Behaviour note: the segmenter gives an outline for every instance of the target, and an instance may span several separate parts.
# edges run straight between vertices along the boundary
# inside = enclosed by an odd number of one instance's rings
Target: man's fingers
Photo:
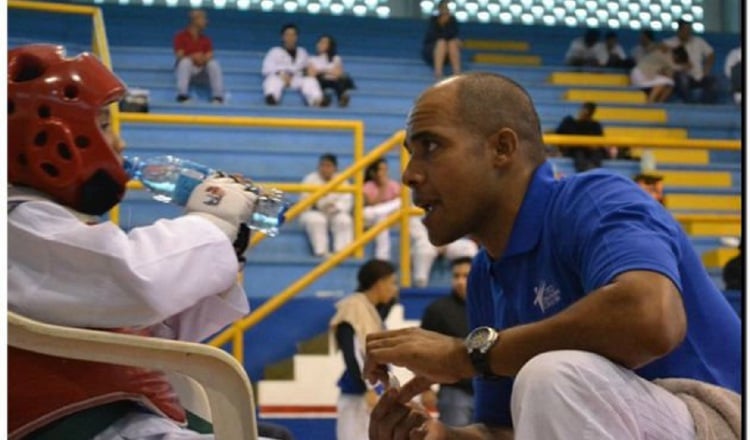
[[[371,414],[371,420],[369,432],[370,436],[370,440],[392,440],[393,436],[394,430],[401,420],[408,416],[410,409],[404,405],[399,404],[396,400],[397,394],[394,390],[387,390],[381,397]]]
[[[433,382],[425,378],[417,376],[409,381],[400,388],[398,395],[398,401],[404,404],[412,400],[415,396],[419,395],[430,388]]]

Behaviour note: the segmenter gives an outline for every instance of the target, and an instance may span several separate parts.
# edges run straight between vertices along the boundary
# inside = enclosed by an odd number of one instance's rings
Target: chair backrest
[[[85,329],[66,327],[42,323],[8,310],[8,345],[22,349],[59,357],[156,369],[185,375],[197,381],[204,388],[210,407],[210,412],[216,440],[257,440],[257,427],[252,389],[246,373],[238,361],[224,351],[204,344],[145,337]]]

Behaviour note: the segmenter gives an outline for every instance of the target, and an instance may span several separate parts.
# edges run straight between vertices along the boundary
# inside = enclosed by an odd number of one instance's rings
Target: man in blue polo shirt
[[[405,145],[412,157],[402,179],[413,189],[415,204],[427,211],[423,220],[433,244],[440,245],[470,234],[483,248],[474,261],[469,279],[468,306],[471,333],[465,341],[414,328],[368,335],[365,373],[370,380],[384,380],[384,365],[391,363],[409,368],[417,377],[399,390],[388,390],[371,414],[370,440],[401,438],[458,439],[695,439],[694,419],[685,403],[654,379],[671,378],[694,379],[738,403],[741,384],[741,341],[739,320],[710,279],[681,227],[661,205],[627,179],[602,171],[592,171],[558,181],[546,160],[538,116],[526,91],[505,76],[473,72],[443,81],[423,92],[409,115]],[[461,428],[448,428],[405,403],[431,383],[448,383],[474,376],[477,424]]]

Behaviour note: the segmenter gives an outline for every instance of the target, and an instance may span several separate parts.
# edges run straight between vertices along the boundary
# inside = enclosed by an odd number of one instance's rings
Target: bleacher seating
[[[225,105],[209,105],[207,91],[195,88],[193,100],[184,104],[175,103],[171,45],[172,35],[186,24],[186,9],[111,6],[103,7],[114,70],[132,87],[148,89],[152,113],[342,119],[362,120],[365,124],[365,149],[371,149],[403,127],[405,117],[416,95],[432,83],[432,71],[418,58],[424,23],[418,20],[319,16],[210,10],[208,34],[212,36],[229,95]],[[683,138],[739,139],[742,128],[741,113],[724,91],[721,104],[709,106],[672,103],[646,106],[642,92],[630,88],[623,72],[575,72],[560,64],[568,41],[579,35],[581,29],[490,25],[474,23],[462,26],[462,36],[468,40],[464,53],[466,70],[483,70],[503,73],[527,87],[539,111],[544,131],[552,130],[565,115],[576,112],[581,100],[595,100],[601,104],[597,114],[609,134],[625,133],[647,136]],[[121,127],[130,155],[172,154],[199,161],[220,169],[245,173],[260,181],[297,182],[316,165],[318,155],[324,151],[339,154],[340,169],[352,164],[352,133],[314,130],[288,130],[185,126],[126,123]],[[267,107],[262,100],[260,66],[265,49],[278,43],[281,24],[295,21],[301,28],[300,44],[311,50],[319,34],[330,33],[339,39],[339,50],[358,87],[348,108],[307,108],[295,92],[286,93],[280,106]],[[736,214],[741,212],[741,151],[656,149],[655,154],[659,172],[665,175],[667,208],[677,213]],[[273,317],[245,337],[246,367],[252,378],[261,377],[264,365],[290,356],[300,340],[325,330],[333,300],[354,290],[356,271],[361,261],[351,258],[307,288],[285,308],[295,319]],[[321,262],[310,255],[305,235],[297,222],[292,222],[275,238],[263,241],[249,253],[244,285],[255,308]],[[91,26],[84,18],[10,9],[8,13],[8,43],[10,47],[33,41],[66,43],[71,53],[90,48]],[[740,223],[684,224],[712,277],[721,288],[720,266],[737,251],[721,247],[720,236],[740,234]],[[179,215],[179,208],[154,202],[146,192],[132,190],[122,205],[121,223],[126,229],[147,223],[158,217]],[[704,34],[717,51],[713,72],[720,78],[724,57],[740,40],[736,34]],[[638,161],[605,161],[605,167],[629,177],[639,170]],[[431,286],[446,286],[450,277],[445,264],[436,264]],[[620,41],[628,49],[636,43],[637,31],[619,30]],[[567,175],[574,172],[570,159],[553,159],[558,170]],[[398,166],[390,166],[392,177],[398,178]],[[318,297],[316,308],[308,305]],[[275,344],[266,343],[271,334]]]

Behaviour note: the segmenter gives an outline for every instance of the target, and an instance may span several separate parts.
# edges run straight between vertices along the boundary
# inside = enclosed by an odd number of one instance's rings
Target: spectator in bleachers
[[[602,126],[594,117],[597,106],[594,102],[583,102],[576,117],[569,115],[562,120],[555,131],[555,134],[584,135],[603,136],[603,130]],[[605,148],[601,147],[585,147],[567,146],[560,149],[562,154],[573,159],[575,170],[580,172],[595,168],[601,167],[602,162],[607,156],[607,152]]]
[[[630,74],[631,84],[642,89],[647,95],[647,102],[652,103],[664,102],[671,96],[674,84],[673,75],[674,71],[671,51],[666,47],[655,43],[652,30],[641,31],[641,44],[634,49],[634,53],[637,53],[637,62]]]
[[[340,392],[337,405],[336,440],[368,440],[369,415],[378,398],[375,390],[364,382],[362,373],[366,335],[383,329],[386,315],[381,315],[380,310],[390,310],[380,306],[388,306],[397,298],[398,290],[395,267],[388,261],[373,259],[360,266],[357,276],[358,286],[355,292],[336,303],[336,312],[329,323],[330,330],[335,338],[337,349],[341,350],[345,366],[345,370],[338,382]]]
[[[352,78],[344,71],[342,58],[337,51],[337,44],[335,39],[329,35],[323,35],[318,40],[316,45],[317,55],[310,57],[308,63],[308,75],[316,77],[320,86],[324,93],[329,89],[334,91],[340,107],[347,107],[351,98],[349,91],[355,88]],[[330,97],[324,96],[324,102],[330,101]]]
[[[300,215],[300,222],[304,227],[309,238],[313,253],[317,257],[329,257],[331,249],[329,243],[329,230],[333,237],[333,252],[338,252],[351,243],[353,236],[353,229],[351,212],[352,208],[352,194],[343,192],[331,192],[318,200],[311,208]],[[302,184],[325,184],[329,182],[336,176],[338,163],[336,155],[329,153],[325,153],[319,157],[317,170],[309,174],[302,180]],[[308,194],[303,194],[303,199]]]
[[[741,47],[737,47],[729,52],[726,58],[724,68],[724,72],[730,83],[730,88],[734,102],[737,104],[742,104],[742,89],[744,76],[743,72],[742,53]]]
[[[100,219],[123,198],[129,178],[123,166],[124,143],[112,129],[109,105],[124,97],[127,87],[91,53],[68,58],[62,46],[28,45],[8,51],[8,245],[8,309],[40,321],[63,326],[100,329],[142,336],[200,342],[250,312],[246,294],[237,280],[238,262],[248,245],[249,229],[241,223],[252,215],[257,197],[233,178],[209,178],[192,190],[183,215],[125,232],[114,224]],[[212,434],[199,434],[164,374],[160,371],[59,358],[8,347],[8,420],[10,438],[82,439],[169,438],[213,440]],[[214,204],[203,203],[210,192]]]
[[[478,251],[478,247],[474,241],[468,238],[461,238],[443,246],[436,247],[429,242],[427,231],[420,218],[412,217],[410,220],[410,234],[412,242],[412,266],[413,282],[415,287],[424,287],[429,284],[431,271],[434,264],[438,258],[442,257],[449,261],[453,261],[459,258],[472,258]]]
[[[618,38],[617,33],[613,31],[609,31],[605,34],[604,41],[598,43],[596,44],[602,47],[595,49],[601,58],[598,60],[601,67],[619,68],[630,69],[634,64],[632,59],[628,58],[623,48],[620,44]]]
[[[743,240],[741,240],[737,247],[739,251],[738,255],[729,260],[722,269],[722,277],[725,284],[725,290],[730,290],[745,291],[745,263],[743,245]]]
[[[306,104],[313,107],[326,106],[330,103],[325,100],[320,85],[314,76],[307,75],[308,53],[303,47],[298,46],[298,39],[299,31],[297,25],[289,23],[282,26],[281,31],[282,45],[271,48],[264,57],[262,64],[262,72],[264,79],[262,86],[266,104],[271,105],[276,105],[280,102],[284,89],[299,90],[304,98]]]
[[[173,42],[173,47],[176,59],[175,64],[175,72],[177,84],[177,102],[185,102],[190,99],[189,92],[190,83],[194,80],[204,82],[208,80],[212,96],[211,102],[221,104],[224,100],[223,77],[221,67],[215,58],[211,39],[204,33],[208,22],[205,11],[198,9],[189,11],[189,23],[187,27],[175,35]]]
[[[639,38],[638,43],[630,52],[630,56],[636,63],[647,53],[651,51],[653,46],[657,45],[654,32],[649,29],[645,29],[647,30],[642,30],[639,34]]]
[[[366,171],[363,189],[365,206],[363,214],[366,226],[370,226],[385,218],[402,207],[400,195],[401,185],[389,177],[386,158],[381,158],[369,166]],[[374,254],[375,258],[386,261],[391,260],[391,245],[389,229],[386,229],[376,236],[374,246]]]
[[[572,40],[565,55],[564,61],[566,65],[575,66],[587,66],[600,67],[603,61],[609,58],[605,50],[605,46],[600,43],[601,32],[596,29],[588,29],[582,37],[578,37]]]
[[[424,310],[421,322],[421,328],[462,339],[466,337],[469,332],[468,319],[466,307],[467,283],[472,261],[471,257],[461,257],[451,260],[452,281],[450,293],[435,300]],[[474,397],[472,379],[465,379],[453,384],[441,384],[436,398],[432,390],[425,391],[422,395],[422,402],[426,408],[436,407],[439,412],[439,420],[449,426],[464,426],[473,423],[474,405]]]
[[[693,35],[692,22],[684,20],[678,20],[677,36],[666,39],[663,43],[675,53],[675,67],[674,71],[675,91],[676,95],[686,102],[693,102],[691,91],[695,89],[701,89],[701,103],[714,103],[717,99],[717,88],[716,79],[711,73],[715,58],[714,49],[701,37]]]
[[[639,186],[656,200],[663,205],[665,204],[664,194],[663,176],[651,173],[639,173],[634,178],[634,180]]]
[[[461,41],[459,37],[459,23],[450,11],[448,0],[441,0],[437,6],[437,14],[430,17],[428,27],[423,38],[422,52],[422,56],[426,63],[433,68],[434,77],[437,81],[443,77],[443,71],[446,64],[450,63],[453,75],[458,75],[461,71]]]

